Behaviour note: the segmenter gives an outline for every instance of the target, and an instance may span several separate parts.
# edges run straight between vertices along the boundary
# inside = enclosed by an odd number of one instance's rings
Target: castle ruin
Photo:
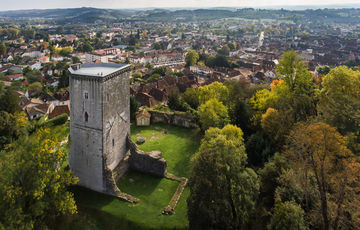
[[[69,152],[69,165],[74,175],[79,178],[79,185],[98,192],[114,195],[118,195],[120,192],[116,185],[116,181],[132,164],[136,170],[146,169],[150,169],[150,173],[160,176],[164,176],[166,169],[166,161],[158,153],[155,158],[151,153],[145,155],[136,148],[129,138],[130,134],[130,94],[129,77],[130,65],[126,65],[110,63],[90,63],[88,64],[76,64],[69,68],[71,74],[70,79],[70,134],[71,146]],[[143,157],[138,157],[140,153]]]

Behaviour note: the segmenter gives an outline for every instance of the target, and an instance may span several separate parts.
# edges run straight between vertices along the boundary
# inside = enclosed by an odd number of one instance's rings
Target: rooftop
[[[125,64],[105,63],[87,63],[89,64],[84,64],[70,67],[69,70],[72,74],[87,76],[105,77],[106,76],[124,68],[125,68],[130,65]]]

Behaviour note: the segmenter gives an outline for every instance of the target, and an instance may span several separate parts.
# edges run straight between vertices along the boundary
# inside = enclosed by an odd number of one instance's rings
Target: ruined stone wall
[[[137,148],[136,144],[133,143],[129,137],[128,139],[128,145],[130,149],[129,166],[133,169],[142,172],[152,174],[158,176],[163,177],[166,175],[166,171],[167,163],[165,159],[162,156],[161,152],[157,151],[147,152],[142,151]]]
[[[183,127],[188,128],[196,128],[197,126],[195,122],[194,117],[190,115],[185,113],[173,112],[163,112],[159,111],[149,110],[151,114],[151,123],[163,123],[171,125]]]

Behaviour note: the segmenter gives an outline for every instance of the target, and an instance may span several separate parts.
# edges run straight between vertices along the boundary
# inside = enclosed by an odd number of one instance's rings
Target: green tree
[[[268,230],[283,230],[287,229],[296,230],[306,230],[308,229],[305,222],[304,217],[304,210],[301,208],[302,207],[293,201],[290,201],[282,202],[279,198],[276,202],[272,216],[270,222],[267,227]]]
[[[0,111],[0,149],[1,151],[4,147],[6,145],[10,143],[14,140],[19,136],[18,127],[17,129],[16,119],[15,115],[8,113],[4,111]]]
[[[9,151],[5,154],[1,155],[1,162],[7,162],[0,165],[0,195],[2,198],[0,205],[0,221],[6,229],[47,229],[53,226],[55,219],[61,215],[74,214],[77,210],[73,194],[67,190],[67,186],[72,185],[77,183],[77,179],[71,175],[71,171],[63,167],[67,159],[66,155],[61,149],[59,145],[60,141],[47,129],[38,131],[33,138],[24,138],[13,144]]]
[[[288,160],[282,155],[278,153],[275,153],[273,157],[269,159],[269,161],[265,163],[264,167],[260,170],[259,169],[259,174],[261,181],[261,197],[265,208],[270,209],[274,204],[274,200],[276,188],[280,185],[280,183],[279,179],[282,174],[283,171],[289,169],[290,166]]]
[[[259,184],[257,174],[251,169],[245,168],[246,162],[246,154],[241,129],[231,125],[227,125],[223,129],[213,128],[208,129],[205,134],[198,152],[194,156],[193,161],[193,165],[189,179],[190,195],[187,200],[188,208],[189,229],[248,229],[251,220],[254,214],[257,199],[259,191]]]
[[[228,124],[230,121],[229,119],[227,107],[225,107],[222,103],[215,99],[211,99],[206,102],[206,103],[201,105],[198,109],[199,118],[201,126],[201,129],[205,131],[206,130],[211,127],[216,127],[221,128]]]
[[[72,56],[71,59],[73,64],[80,63],[82,62],[80,60],[79,57],[76,56]]]
[[[230,67],[230,64],[226,57],[226,56],[218,54],[214,57],[212,57],[208,58],[205,64],[210,67]]]
[[[199,57],[198,53],[194,50],[189,50],[187,53],[185,58],[186,66],[190,66],[194,65],[198,62],[199,58]]]
[[[248,156],[248,160],[251,165],[258,166],[262,166],[268,159],[271,156],[272,152],[271,144],[270,142],[264,134],[260,131],[258,131],[250,136],[247,141],[246,144],[246,149]]]
[[[0,99],[0,111],[4,111],[11,114],[15,114],[16,112],[20,111],[19,103],[19,99],[15,92],[12,88],[8,88],[10,89],[7,89],[3,96]]]
[[[200,103],[199,102],[198,90],[197,90],[193,88],[187,88],[183,95],[182,96],[185,102],[192,108],[196,110],[198,107]]]
[[[318,110],[321,118],[328,123],[338,128],[341,134],[349,136],[349,147],[354,153],[360,154],[360,76],[360,71],[354,71],[344,66],[342,66],[331,70],[323,79],[322,86],[319,97]]]
[[[38,88],[42,88],[42,84],[39,82],[35,82],[31,84],[28,86],[29,91],[30,90],[37,89]]]
[[[161,66],[159,67],[158,67],[154,69],[153,70],[152,74],[158,74],[162,76],[165,76],[167,71],[168,70],[166,66]]]
[[[316,68],[316,69],[319,74],[326,75],[330,72],[331,68],[327,65],[323,66],[320,66]]]
[[[200,87],[198,89],[199,103],[202,104],[206,103],[207,101],[211,99],[215,99],[222,102],[223,104],[227,104],[229,97],[229,89],[221,83],[216,81],[208,85]]]
[[[171,110],[182,111],[187,111],[188,107],[185,103],[178,91],[174,90],[172,91],[171,91],[168,97],[168,101],[167,103],[169,107]]]
[[[360,71],[354,71],[344,66],[343,66],[332,69],[323,79],[321,92],[320,90],[318,109],[321,116],[325,121],[339,129],[342,134],[346,134],[349,132],[360,132]]]
[[[139,108],[139,104],[136,100],[134,96],[130,96],[130,112],[131,120],[135,120],[136,118],[136,113],[138,112]]]
[[[230,49],[228,45],[224,45],[221,49],[218,50],[218,54],[226,56],[228,56],[230,52]]]
[[[93,51],[94,49],[89,42],[84,42],[81,47],[81,51],[83,52],[87,52],[88,53]]]
[[[1,43],[0,46],[0,55],[6,55],[7,51],[7,49],[4,43]]]
[[[70,74],[68,70],[64,70],[63,72],[62,70],[62,73],[60,77],[59,82],[58,88],[65,88],[69,86],[69,79],[70,75],[69,77]]]

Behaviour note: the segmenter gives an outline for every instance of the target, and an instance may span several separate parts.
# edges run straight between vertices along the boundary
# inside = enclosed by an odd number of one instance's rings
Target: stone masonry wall
[[[129,162],[130,168],[131,168],[138,171],[151,174],[158,176],[163,177],[166,175],[166,171],[167,163],[165,159],[162,156],[161,152],[157,151],[147,152],[142,151],[137,148],[136,144],[132,142],[130,138],[128,136],[128,143],[130,150],[131,154],[130,155]]]
[[[196,128],[197,126],[195,122],[194,117],[188,114],[175,112],[164,112],[149,110],[151,114],[151,123],[163,123],[171,125],[183,127],[188,128]]]

